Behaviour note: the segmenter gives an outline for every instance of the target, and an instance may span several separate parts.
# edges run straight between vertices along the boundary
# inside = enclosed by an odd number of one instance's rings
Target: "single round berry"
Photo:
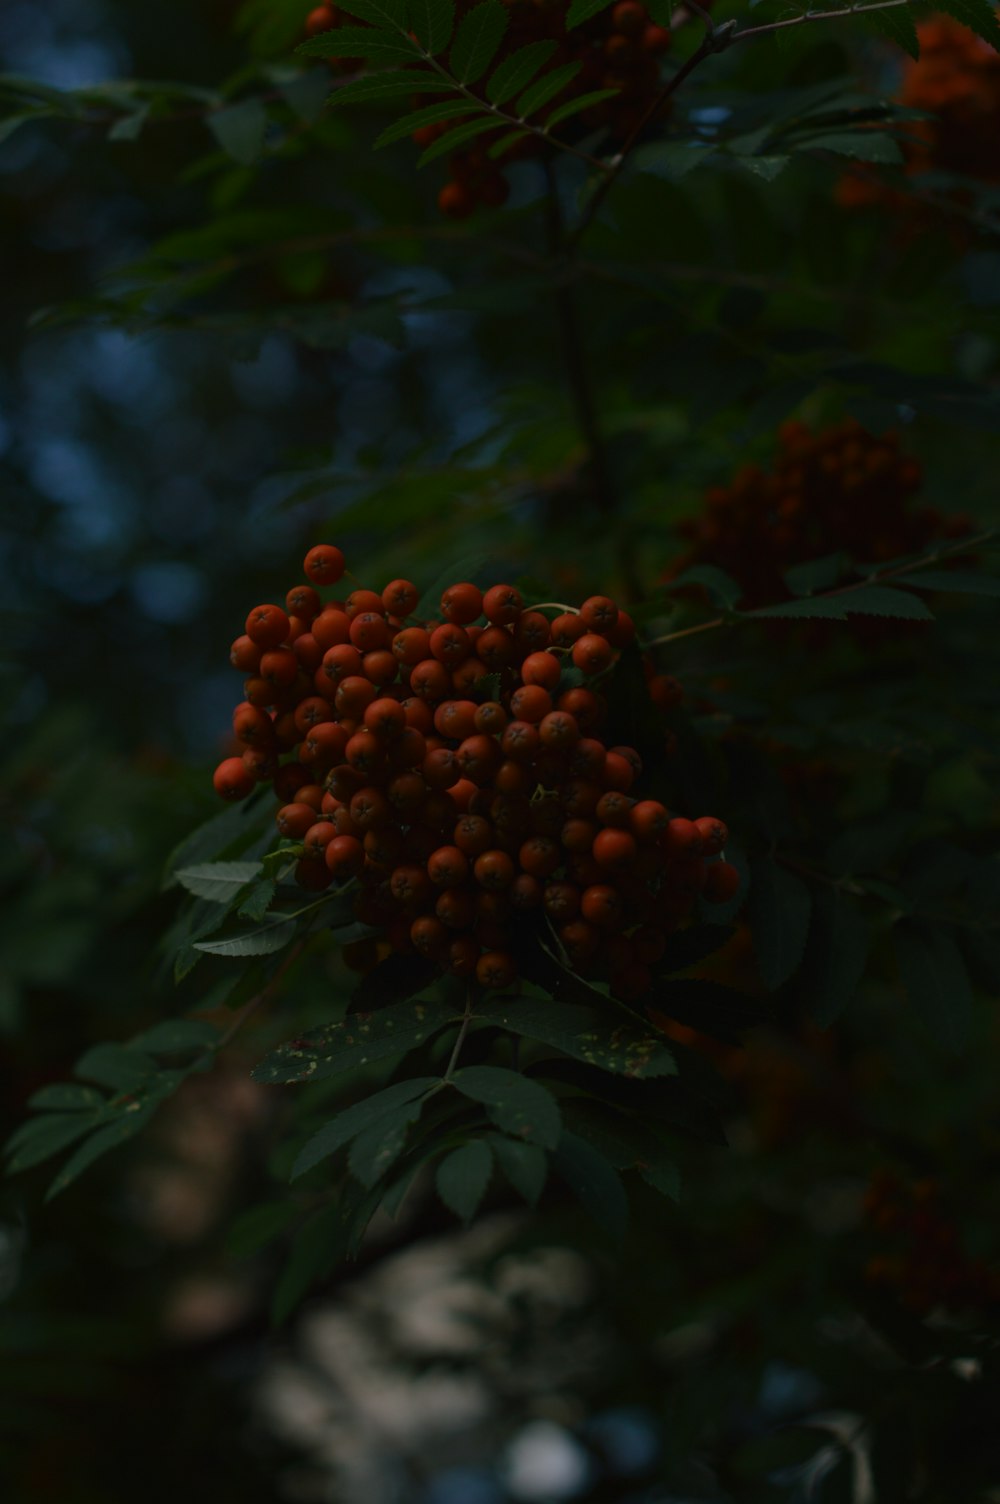
[[[311,548],[304,558],[303,571],[312,584],[321,586],[336,584],[343,575],[345,568],[345,559],[340,549],[332,545],[322,544]]]
[[[594,841],[593,854],[596,861],[603,867],[622,872],[635,860],[637,849],[635,839],[627,830],[609,827],[600,831]]]
[[[419,600],[419,592],[412,582],[402,579],[391,581],[381,592],[382,603],[387,613],[401,619],[410,616],[416,610]]]
[[[483,853],[476,858],[474,866],[474,874],[477,882],[484,888],[495,890],[509,888],[515,877],[515,867],[511,858],[504,850],[492,849]]]
[[[465,884],[469,875],[469,862],[467,857],[456,845],[439,847],[428,860],[427,871],[432,882],[439,888],[455,888]]]
[[[495,626],[505,626],[515,622],[523,610],[523,599],[517,588],[504,584],[499,584],[488,590],[483,598],[483,611],[489,621]]]
[[[491,990],[501,989],[510,986],[516,978],[516,966],[512,957],[507,952],[491,950],[481,955],[476,964],[476,979],[484,989]]]
[[[364,848],[360,840],[356,837],[348,835],[337,835],[326,844],[324,857],[327,868],[336,880],[345,881],[355,876],[362,870],[365,860]]]
[[[593,632],[586,632],[573,646],[571,655],[574,665],[587,675],[594,675],[602,672],[610,666],[615,652],[605,638]]]
[[[614,627],[618,619],[619,611],[617,604],[610,597],[598,595],[589,598],[581,605],[579,615],[589,633],[605,634]]]
[[[440,608],[442,617],[449,623],[465,626],[475,621],[483,613],[483,593],[474,585],[467,582],[461,582],[449,586],[444,592],[441,598]]]
[[[703,896],[706,901],[712,903],[725,903],[735,897],[741,886],[740,874],[732,864],[725,862],[715,862],[708,866],[705,877]]]
[[[288,635],[290,624],[288,614],[281,608],[273,605],[266,604],[253,608],[247,618],[245,631],[254,643],[264,650],[277,647],[284,643]]]

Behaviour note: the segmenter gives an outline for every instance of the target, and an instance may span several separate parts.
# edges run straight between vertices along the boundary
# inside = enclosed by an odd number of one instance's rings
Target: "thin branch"
[[[474,990],[471,982],[467,988],[465,1010],[461,1022],[461,1026],[452,1051],[446,1070],[442,1079],[442,1084],[449,1082],[452,1078],[458,1062],[473,1016],[473,1008]]]
[[[912,0],[877,0],[877,3],[865,4],[854,4],[827,10],[809,10],[791,18],[731,32],[729,38],[729,45],[755,37],[811,22],[840,18],[853,15],[861,15],[910,5]]]

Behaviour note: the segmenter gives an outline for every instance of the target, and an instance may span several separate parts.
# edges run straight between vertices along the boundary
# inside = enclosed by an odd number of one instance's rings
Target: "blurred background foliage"
[[[225,652],[251,600],[268,598],[315,536],[335,536],[367,583],[405,574],[423,584],[474,556],[575,599],[599,589],[650,599],[692,544],[692,526],[751,461],[770,472],[786,419],[894,430],[919,470],[919,504],[982,529],[995,524],[1000,297],[997,173],[945,153],[914,177],[901,116],[898,161],[787,134],[782,120],[817,103],[899,98],[927,110],[901,52],[859,27],[810,27],[723,55],[698,73],[562,279],[548,260],[544,173],[530,160],[511,167],[509,204],[456,225],[438,214],[439,169],[417,173],[409,140],[372,154],[378,111],[323,113],[328,70],[293,56],[308,4],[177,0],[168,12],[106,0],[10,0],[0,16],[7,121],[0,151],[5,213],[0,429],[7,500],[2,552],[6,714],[0,1041],[10,1128],[38,1087],[66,1078],[88,1044],[125,1037],[199,1001],[198,972],[176,994],[161,943],[177,912],[161,872],[179,836],[215,811],[206,770],[223,750],[235,685]],[[887,960],[877,959],[850,1011],[825,1031],[811,1017],[808,973],[742,1051],[691,1037],[719,1066],[730,1142],[680,1148],[681,1204],[641,1193],[623,1252],[557,1194],[529,1215],[493,1195],[484,1223],[462,1234],[426,1196],[401,1221],[376,1225],[359,1263],[331,1280],[289,1329],[268,1327],[286,1165],[272,1149],[288,1096],[251,1085],[248,1067],[293,1025],[271,1017],[165,1108],[148,1138],[117,1152],[44,1211],[39,1171],[3,1183],[0,1251],[3,1454],[11,1499],[107,1504],[130,1497],[492,1504],[523,1500],[985,1501],[1000,1499],[998,1310],[996,912],[997,617],[995,603],[960,597],[942,605],[938,627],[718,632],[675,645],[660,666],[681,678],[703,734],[746,760],[730,821],[744,841],[789,824],[805,853],[861,833],[840,870],[905,884],[915,903],[982,914],[966,1050],[955,1054],[913,1017]],[[336,956],[289,981],[296,1020],[320,1021],[353,979]],[[743,925],[712,972],[755,997],[765,990]],[[567,156],[556,171],[563,212],[572,214],[582,175]],[[235,102],[257,101],[233,134],[210,118]],[[144,92],[103,87],[121,79],[176,81]],[[702,141],[697,165],[677,145],[684,130]]]

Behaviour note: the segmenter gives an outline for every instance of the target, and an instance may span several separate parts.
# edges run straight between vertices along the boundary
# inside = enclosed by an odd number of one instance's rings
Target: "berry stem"
[[[457,1067],[458,1062],[473,1016],[474,987],[470,982],[467,989],[465,1010],[463,1015],[459,1032],[456,1038],[448,1064],[442,1082],[450,1082]]]

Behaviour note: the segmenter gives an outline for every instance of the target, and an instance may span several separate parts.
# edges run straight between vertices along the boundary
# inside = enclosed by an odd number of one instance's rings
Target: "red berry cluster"
[[[678,531],[691,547],[672,565],[669,578],[695,564],[711,563],[723,569],[742,585],[746,608],[776,603],[790,596],[782,576],[794,565],[841,550],[856,559],[877,562],[919,550],[936,537],[961,537],[970,530],[965,516],[947,517],[933,509],[913,507],[910,501],[922,481],[919,463],[901,452],[896,434],[873,435],[851,419],[815,434],[795,420],[779,428],[777,457],[769,472],[752,463],[741,467],[729,485],[709,489],[702,513],[681,523]]]
[[[580,70],[548,104],[550,111],[574,98],[601,89],[617,89],[618,94],[581,112],[575,120],[586,132],[605,126],[616,140],[624,140],[639,125],[656,96],[660,80],[659,59],[672,45],[672,31],[655,23],[640,0],[622,0],[569,32],[566,28],[569,0],[502,0],[511,15],[507,31],[492,68],[529,43],[551,40],[557,48],[537,79],[568,63],[580,62]],[[437,202],[443,214],[463,219],[480,207],[498,207],[506,201],[509,189],[500,164],[551,150],[538,136],[528,136],[513,144],[498,160],[489,156],[489,132],[474,145],[456,152],[450,159],[451,178],[441,189]],[[325,3],[311,12],[305,26],[310,37],[346,24],[358,26],[357,18]],[[425,148],[456,124],[453,120],[421,127],[412,136],[417,145]],[[419,68],[414,70],[415,106],[432,103],[441,96],[419,96]],[[458,0],[457,11],[459,22],[480,0]],[[471,87],[485,99],[485,79]],[[344,59],[343,66],[357,67],[356,61]],[[497,135],[506,129],[500,122]]]
[[[651,985],[650,966],[664,956],[666,932],[690,914],[698,898],[724,903],[739,889],[737,870],[720,858],[728,833],[720,820],[677,818],[657,801],[632,796],[643,765],[635,750],[600,734],[609,713],[599,684],[634,637],[633,621],[607,596],[593,596],[580,607],[526,607],[516,587],[455,582],[442,593],[438,620],[417,622],[417,588],[399,578],[379,592],[356,588],[343,600],[322,599],[318,589],[337,584],[345,570],[341,550],[326,544],[309,549],[303,569],[310,583],[291,588],[284,606],[255,606],[231,651],[231,662],[248,676],[232,725],[244,754],[225,759],[215,771],[215,790],[226,799],[240,799],[270,779],[281,803],[276,818],[280,833],[302,844],[296,880],[311,891],[356,881],[358,918],[381,930],[395,950],[422,954],[449,972],[497,988],[514,981],[510,927],[533,912],[546,918],[574,969],[608,975],[618,996],[640,997]]]
[[[873,1256],[865,1267],[866,1282],[874,1288],[894,1294],[915,1313],[924,1313],[937,1306],[959,1309],[992,1305],[1000,1302],[1000,1274],[981,1258],[970,1258],[961,1247],[958,1230],[942,1206],[940,1188],[932,1179],[905,1184],[889,1169],[874,1172],[864,1199],[864,1214],[869,1224],[894,1242],[894,1250]]]

